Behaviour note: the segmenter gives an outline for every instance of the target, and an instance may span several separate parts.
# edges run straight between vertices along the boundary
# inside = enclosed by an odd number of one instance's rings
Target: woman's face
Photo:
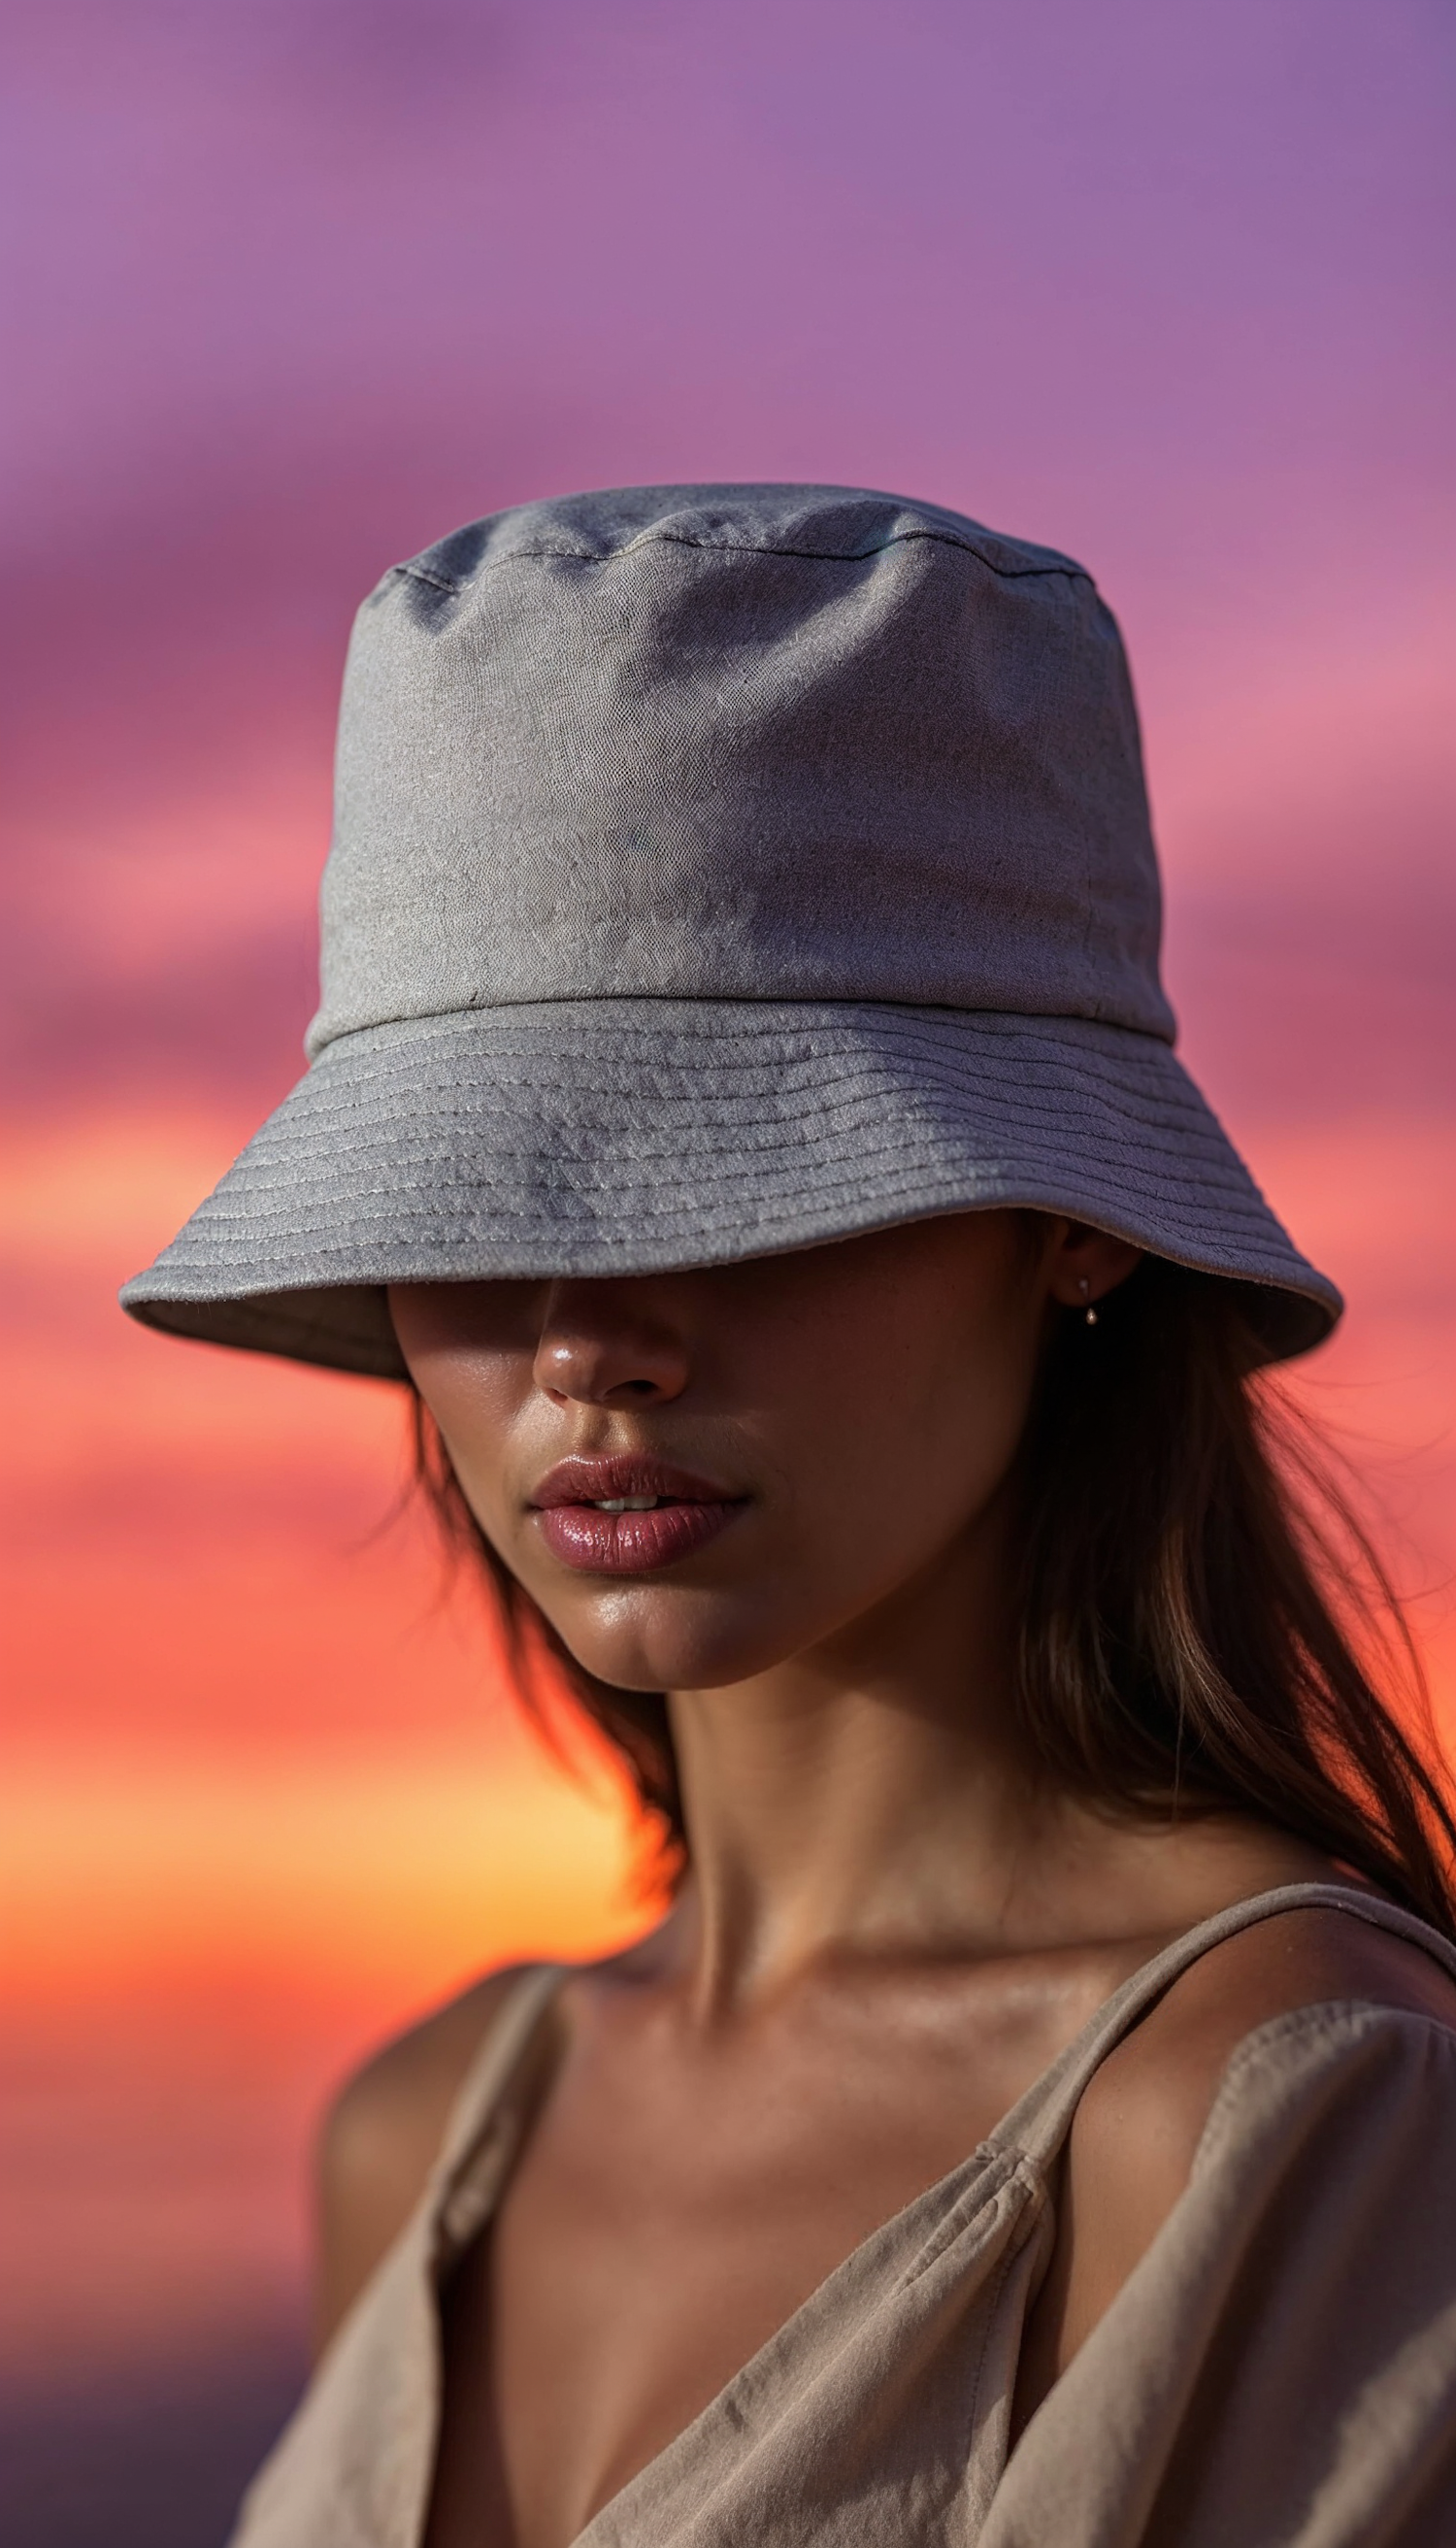
[[[402,1348],[483,1530],[585,1667],[609,1684],[640,1688],[707,1688],[743,1681],[836,1636],[956,1552],[991,1509],[1023,1431],[1050,1304],[1099,1296],[1136,1260],[1124,1243],[1058,1220],[992,1211],[922,1221],[817,1248],[684,1273],[607,1279],[458,1282],[392,1287],[389,1299]]]

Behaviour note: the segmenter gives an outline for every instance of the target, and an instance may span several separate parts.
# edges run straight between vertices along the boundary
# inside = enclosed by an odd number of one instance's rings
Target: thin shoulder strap
[[[487,2032],[457,2094],[424,2199],[434,2223],[437,2242],[447,2248],[463,2245],[488,2218],[513,2156],[521,2119],[518,2100],[513,2096],[540,2025],[568,1969],[563,1963],[545,1963],[525,1968],[503,2000]]]
[[[1059,2148],[1081,2096],[1098,2067],[1168,1987],[1216,1945],[1286,1911],[1322,1908],[1342,1911],[1421,1947],[1456,1979],[1456,1948],[1424,1921],[1370,1892],[1333,1884],[1297,1882],[1234,1903],[1184,1934],[1133,1974],[1104,2004],[990,2137],[989,2147],[1012,2147],[1042,2162],[1049,2160]]]

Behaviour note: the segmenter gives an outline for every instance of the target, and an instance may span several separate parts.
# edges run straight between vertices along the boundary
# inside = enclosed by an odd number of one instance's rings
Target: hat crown
[[[611,491],[524,505],[469,525],[386,576],[357,614],[339,731],[334,837],[323,887],[322,998],[309,1049],[365,1027],[527,1002],[620,997],[888,1002],[1102,1020],[1170,1040],[1174,1024],[1158,980],[1159,894],[1131,684],[1118,628],[1083,568],[1055,552],[1004,538],[954,512],[890,496],[836,488],[720,486]]]

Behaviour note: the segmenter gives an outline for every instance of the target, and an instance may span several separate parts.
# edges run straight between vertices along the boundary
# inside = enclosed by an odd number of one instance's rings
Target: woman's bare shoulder
[[[1233,2054],[1257,2030],[1297,2011],[1330,2002],[1357,2000],[1456,2028],[1456,1978],[1415,1943],[1332,1908],[1291,1909],[1222,1942],[1191,1966],[1101,2065],[1080,2101],[1064,2153],[1054,2259],[1031,2325],[1019,2412],[1024,2417],[1075,2354],[1151,2243],[1185,2190],[1214,2105]]]
[[[325,2111],[317,2145],[317,2255],[315,2326],[318,2345],[324,2343],[407,2222],[426,2184],[466,2076],[515,1987],[537,1965],[518,1963],[491,1970],[379,2048],[344,2080]],[[575,1984],[637,1976],[657,1968],[672,1923],[665,1920],[632,1943],[596,1961],[571,1967]]]
[[[347,2077],[328,2105],[319,2134],[317,2156],[318,2244],[317,2332],[321,2345],[413,2211],[441,2145],[451,2112],[472,2062],[526,1967],[517,1963],[485,1975],[379,2048]]]
[[[1096,2208],[1110,2225],[1125,2219],[1128,2242],[1138,2254],[1184,2189],[1223,2079],[1235,2049],[1262,2027],[1303,2008],[1335,2001],[1363,2001],[1456,2027],[1456,1979],[1416,1943],[1334,1908],[1286,1911],[1221,1942],[1188,1969],[1101,2066],[1081,2102],[1069,2141],[1068,2168],[1099,2197]]]
[[[1456,2027],[1456,1977],[1414,1941],[1334,1908],[1291,1909],[1222,1941],[1189,1968],[1102,2065],[1083,2100],[1073,2129],[1086,2150],[1105,2143],[1105,2156],[1138,2146],[1145,2161],[1157,2146],[1187,2176],[1228,2062],[1241,2042],[1278,2018],[1326,2002],[1361,2001]]]

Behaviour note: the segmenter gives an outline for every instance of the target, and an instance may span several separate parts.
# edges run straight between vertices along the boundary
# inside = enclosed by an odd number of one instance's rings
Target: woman
[[[530,505],[470,527],[387,578],[359,615],[346,679],[313,1070],[125,1303],[152,1325],[405,1381],[432,1493],[498,1580],[526,1672],[545,1651],[628,1761],[677,1883],[669,1916],[620,1956],[490,1975],[374,2059],[339,2100],[324,2142],[320,2372],[243,2513],[246,2548],[625,2548],[717,2542],[1337,2548],[1456,2537],[1456,1985],[1446,1811],[1427,1762],[1384,1706],[1294,1507],[1258,1372],[1327,1334],[1339,1297],[1291,1244],[1173,1056],[1135,716],[1117,630],[1082,569],[932,506],[839,489],[636,490]]]

